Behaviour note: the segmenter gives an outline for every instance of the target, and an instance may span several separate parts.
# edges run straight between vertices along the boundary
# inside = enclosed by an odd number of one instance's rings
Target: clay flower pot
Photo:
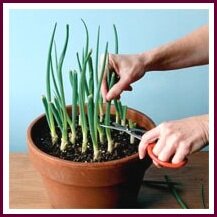
[[[132,208],[136,206],[136,200],[142,179],[146,170],[150,165],[152,160],[147,156],[142,162],[138,157],[138,153],[118,160],[100,163],[78,163],[60,159],[49,155],[40,150],[34,142],[40,126],[44,124],[46,120],[44,114],[31,123],[32,124],[28,127],[27,138],[30,159],[41,175],[48,193],[52,207],[57,208]],[[148,130],[154,127],[155,125],[152,120],[145,115],[133,109],[128,109],[127,117],[135,122],[140,126]],[[116,108],[112,107],[110,112],[114,114]]]

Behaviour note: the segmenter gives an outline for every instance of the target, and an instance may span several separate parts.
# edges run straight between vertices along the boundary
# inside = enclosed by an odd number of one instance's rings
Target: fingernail
[[[143,159],[145,157],[145,153],[141,152],[139,152],[139,159]]]

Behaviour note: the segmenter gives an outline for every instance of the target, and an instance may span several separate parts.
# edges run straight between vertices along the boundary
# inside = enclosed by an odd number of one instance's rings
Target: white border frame
[[[3,76],[3,142],[3,166],[4,164],[3,173],[3,213],[8,214],[49,214],[47,213],[56,214],[129,214],[204,214],[214,214],[214,3],[180,3],[176,4],[168,3],[160,3],[156,4],[148,3],[135,4],[131,3],[84,3],[64,3],[20,3],[4,3],[3,6]],[[182,209],[10,209],[9,206],[9,10],[12,9],[77,9],[149,9],[209,9],[209,117],[210,115],[209,124],[209,189],[209,209],[190,209],[186,210]]]

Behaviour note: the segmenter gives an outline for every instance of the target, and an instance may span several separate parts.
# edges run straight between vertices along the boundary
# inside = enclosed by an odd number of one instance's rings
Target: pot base
[[[97,209],[120,208],[138,208],[137,200],[137,196],[139,189],[141,185],[141,181],[144,175],[145,174],[141,171],[139,177],[138,175],[133,181],[133,175],[131,181],[128,180],[128,182],[110,186],[94,187],[89,187],[70,185],[66,185],[62,183],[57,182],[50,179],[45,176],[42,177],[47,190],[48,195],[50,199],[51,205],[53,208],[60,209]],[[151,163],[151,159],[147,158],[143,163],[144,168],[143,166],[142,170],[145,171],[147,166],[148,168]],[[55,196],[58,195],[58,197]]]

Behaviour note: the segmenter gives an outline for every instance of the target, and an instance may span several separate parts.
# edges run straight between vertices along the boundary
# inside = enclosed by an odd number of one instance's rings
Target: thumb
[[[126,81],[127,80],[121,79],[109,90],[109,91],[106,96],[106,100],[109,101],[120,96],[120,95],[123,91],[124,90],[129,86]]]
[[[143,135],[141,141],[139,145],[138,152],[139,150],[139,158],[142,159],[144,158],[146,153],[146,149],[149,144],[153,142],[159,137],[160,133],[159,127],[156,127],[154,128]]]

